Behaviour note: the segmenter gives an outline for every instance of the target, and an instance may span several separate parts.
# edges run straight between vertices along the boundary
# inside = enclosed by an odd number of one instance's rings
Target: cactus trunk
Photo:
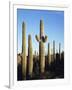
[[[59,57],[61,61],[61,43],[59,43]]]
[[[41,42],[39,42],[39,54],[40,66],[40,72],[43,73],[45,68],[45,52],[44,48],[44,44],[41,40]]]
[[[28,54],[29,66],[29,74],[32,78],[33,66],[33,57],[32,44],[31,35],[29,35],[28,38]]]
[[[40,66],[40,72],[43,73],[45,68],[45,55],[44,44],[42,40],[40,43],[39,41],[39,54]],[[43,22],[44,21],[40,20],[40,38],[41,40],[44,35],[44,27]]]
[[[26,79],[26,62],[27,64],[26,59],[26,27],[24,21],[22,24],[22,59],[23,57],[22,64],[22,79]]]
[[[40,40],[44,35],[44,25],[42,20],[40,20]]]
[[[50,65],[51,64],[51,60],[50,49],[50,43],[48,43],[48,64]]]
[[[39,43],[39,55],[40,67],[40,72],[43,73],[44,73],[45,65],[45,51],[44,44],[47,40],[47,36],[44,35],[44,25],[42,20],[40,20],[40,36],[36,36],[36,39]]]
[[[55,52],[55,41],[53,41],[53,61],[57,60],[56,59]]]

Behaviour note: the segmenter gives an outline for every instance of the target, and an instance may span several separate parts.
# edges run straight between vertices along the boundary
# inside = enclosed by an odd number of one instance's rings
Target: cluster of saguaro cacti
[[[27,65],[27,60],[26,56],[27,58],[26,53],[26,26],[24,22],[22,24],[22,79],[26,79],[26,73],[27,67],[26,69]],[[32,44],[31,35],[29,35],[28,38],[28,53],[29,67],[28,71],[29,70],[28,72],[30,76],[32,76],[33,66],[33,57]]]
[[[32,42],[31,35],[29,35],[28,38],[28,54],[29,66],[29,74],[32,78],[33,66],[33,53],[32,46]]]
[[[50,51],[50,43],[48,43],[48,56],[47,54],[48,58],[48,64],[50,64],[50,63],[55,61],[56,59],[56,53],[58,53],[57,51],[55,54],[55,41],[53,41],[53,49],[51,49],[51,54]],[[61,43],[59,43],[59,58],[61,61]]]
[[[44,44],[47,40],[47,36],[44,35],[44,25],[42,20],[40,20],[40,36],[37,36],[36,34],[36,39],[39,43],[39,55],[40,67],[40,72],[43,73],[45,68],[45,51]]]
[[[44,44],[47,40],[47,37],[44,33],[44,25],[42,20],[40,20],[40,34],[38,37],[36,34],[36,39],[39,43],[39,61],[40,67],[39,65],[40,69],[40,73],[44,73],[45,69],[45,49]],[[26,70],[27,64],[27,60],[26,56],[27,58],[26,53],[26,26],[24,22],[22,24],[22,79],[26,79],[26,72],[27,68]],[[29,35],[28,38],[28,56],[29,66],[28,73],[31,77],[32,76],[33,68],[33,53],[32,42],[31,35]],[[50,43],[48,43],[48,63],[50,64],[52,59],[51,58],[50,47]],[[56,60],[55,51],[55,41],[53,41],[53,60]],[[59,54],[61,59],[61,53],[60,48],[61,50],[61,45],[59,42]]]
[[[26,67],[27,63],[26,56],[26,26],[24,22],[22,24],[22,59],[23,57],[22,64],[22,79],[26,79]]]

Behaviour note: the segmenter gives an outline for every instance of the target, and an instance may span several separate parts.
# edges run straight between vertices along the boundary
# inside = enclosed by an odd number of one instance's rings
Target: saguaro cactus
[[[59,43],[59,57],[61,61],[61,43]]]
[[[24,22],[22,24],[22,59],[23,57],[22,64],[22,79],[26,79],[26,63],[27,65],[26,56],[26,26]]]
[[[48,43],[48,62],[50,66],[51,60],[50,49],[50,43]]]
[[[29,74],[32,78],[33,66],[33,55],[32,44],[31,35],[29,35],[28,38],[28,54],[29,66]]]
[[[53,41],[53,61],[56,60],[55,51],[55,41]]]
[[[51,64],[53,61],[53,48],[51,48]]]
[[[42,20],[40,20],[40,36],[37,36],[36,34],[36,39],[39,43],[39,55],[40,67],[40,72],[43,73],[45,68],[45,51],[44,44],[47,40],[47,36],[44,35],[44,25]]]

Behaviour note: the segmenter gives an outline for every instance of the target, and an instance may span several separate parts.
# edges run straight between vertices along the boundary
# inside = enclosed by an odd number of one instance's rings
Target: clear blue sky
[[[48,40],[45,44],[45,49],[47,53],[48,42],[50,42],[51,46],[52,49],[53,40],[55,40],[55,44],[56,44],[55,46],[57,51],[58,51],[59,41],[61,44],[61,51],[64,50],[64,11],[48,10],[33,10],[29,9],[31,10],[25,9],[17,9],[17,23],[18,39],[18,48],[17,52],[20,53],[21,53],[22,49],[22,22],[24,21],[26,24],[26,49],[28,49],[28,34],[31,34],[32,39],[33,53],[35,50],[38,51],[39,47],[38,45],[40,44],[36,41],[35,36],[35,35],[39,35],[40,29],[40,19],[42,19],[44,23],[44,31],[47,36],[48,36]]]

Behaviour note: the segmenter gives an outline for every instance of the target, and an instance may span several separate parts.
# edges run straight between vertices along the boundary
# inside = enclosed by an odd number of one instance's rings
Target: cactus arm
[[[49,39],[47,38],[49,37],[45,36],[45,42]]]
[[[40,42],[40,37],[36,35],[35,37],[38,42]]]

